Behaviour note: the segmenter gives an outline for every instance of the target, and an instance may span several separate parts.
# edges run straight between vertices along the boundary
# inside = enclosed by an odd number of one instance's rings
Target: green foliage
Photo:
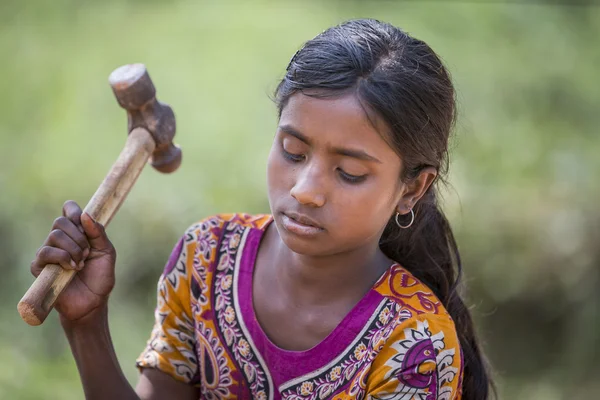
[[[143,347],[151,327],[156,281],[170,250],[187,225],[214,212],[268,212],[264,166],[276,124],[276,110],[269,98],[289,59],[301,44],[329,26],[353,17],[375,17],[398,25],[427,42],[445,59],[455,78],[461,108],[452,157],[450,188],[446,196],[446,208],[453,223],[462,252],[471,303],[487,351],[496,370],[503,398],[589,398],[598,391],[600,303],[599,249],[600,214],[596,206],[600,191],[599,171],[600,79],[600,7],[438,2],[394,2],[174,1],[26,1],[4,1],[0,6],[0,183],[0,272],[0,298],[5,306],[0,314],[0,398],[74,399],[83,397],[77,373],[55,314],[42,327],[30,328],[20,321],[14,307],[32,280],[27,267],[67,198],[85,204],[122,148],[125,135],[125,114],[117,105],[106,80],[116,66],[131,62],[145,62],[157,87],[159,98],[173,106],[178,119],[177,141],[185,152],[182,168],[171,176],[163,176],[147,168],[108,231],[119,253],[117,289],[111,299],[111,325],[118,355],[132,383],[137,379],[133,360]]]

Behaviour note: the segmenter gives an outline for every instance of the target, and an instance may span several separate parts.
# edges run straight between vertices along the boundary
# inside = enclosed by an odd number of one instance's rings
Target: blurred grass
[[[117,286],[111,300],[111,326],[118,354],[129,380],[136,382],[135,358],[143,347],[151,327],[156,281],[172,246],[188,224],[215,212],[268,212],[264,166],[276,124],[276,112],[270,97],[290,58],[302,43],[331,25],[353,17],[372,17],[392,22],[426,41],[445,59],[455,78],[461,109],[452,156],[451,190],[446,195],[446,207],[457,233],[479,330],[498,374],[503,399],[591,399],[598,390],[600,305],[599,249],[600,215],[596,207],[600,189],[599,174],[600,79],[600,8],[470,2],[308,1],[298,4],[287,1],[175,1],[5,1],[0,4],[0,152],[0,263],[0,299],[6,306],[0,310],[0,398],[78,399],[83,397],[75,367],[55,315],[41,327],[31,328],[20,321],[14,307],[32,280],[27,267],[66,198],[85,204],[122,148],[126,132],[125,113],[117,106],[106,80],[116,66],[131,62],[145,62],[157,88],[160,99],[174,106],[178,125],[176,140],[182,147],[185,159],[180,170],[168,177],[146,169],[108,231],[119,253]]]

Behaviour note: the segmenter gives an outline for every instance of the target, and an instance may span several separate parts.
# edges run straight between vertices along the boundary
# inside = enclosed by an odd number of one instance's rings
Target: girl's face
[[[270,206],[278,232],[286,245],[294,252],[314,256],[332,255],[377,244],[385,226],[405,194],[405,185],[400,181],[402,161],[370,122],[356,97],[350,93],[341,97],[320,99],[297,93],[291,97],[283,110],[268,161],[268,191]]]

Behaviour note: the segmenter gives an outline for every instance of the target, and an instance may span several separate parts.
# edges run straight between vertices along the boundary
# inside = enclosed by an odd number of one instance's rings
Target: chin
[[[293,238],[286,238],[285,235],[282,235],[282,240],[287,247],[293,252],[301,255],[314,257],[323,256],[327,255],[327,252],[325,252],[313,244],[302,242]]]

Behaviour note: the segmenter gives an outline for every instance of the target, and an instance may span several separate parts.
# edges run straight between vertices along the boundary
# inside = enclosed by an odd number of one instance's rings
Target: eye
[[[287,160],[295,163],[296,162],[300,162],[304,160],[305,158],[306,157],[302,154],[294,154],[287,151],[282,147],[281,150],[284,157]]]
[[[359,176],[353,175],[347,173],[341,169],[337,168],[341,178],[345,181],[352,184],[357,184],[364,181],[366,179],[367,175],[363,175]]]

